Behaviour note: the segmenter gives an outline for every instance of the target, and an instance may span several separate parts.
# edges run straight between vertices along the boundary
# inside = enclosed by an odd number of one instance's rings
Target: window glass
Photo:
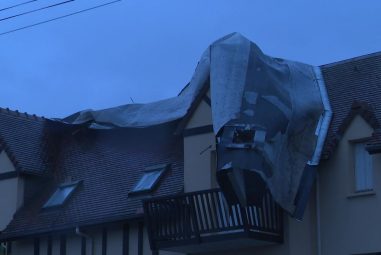
[[[144,191],[151,190],[161,175],[164,170],[165,169],[159,169],[153,171],[145,172],[133,190],[133,192]]]
[[[66,185],[58,187],[58,188],[55,192],[46,203],[43,208],[57,206],[62,205],[72,192],[73,192],[77,185],[77,182],[76,184]]]
[[[364,143],[358,143],[356,144],[355,145],[355,187],[356,191],[361,191],[372,190],[373,188],[373,181],[372,162],[372,158],[370,154],[366,151]]]

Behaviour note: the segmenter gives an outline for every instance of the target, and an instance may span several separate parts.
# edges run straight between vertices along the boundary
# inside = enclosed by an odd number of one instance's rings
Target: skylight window
[[[145,172],[141,178],[132,191],[133,192],[142,192],[151,191],[155,186],[158,182],[160,178],[168,167],[168,165],[159,165],[161,166],[157,166],[151,167],[146,169]]]
[[[57,189],[43,207],[43,208],[47,208],[59,206],[63,205],[66,200],[71,196],[73,192],[76,188],[78,186],[79,182],[77,182],[75,183],[67,184],[59,186]]]

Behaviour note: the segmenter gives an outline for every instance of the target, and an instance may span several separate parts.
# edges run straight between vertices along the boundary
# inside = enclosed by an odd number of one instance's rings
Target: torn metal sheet
[[[274,58],[264,55],[256,45],[240,35],[233,34],[217,42],[210,47],[211,60],[211,96],[214,130],[217,136],[217,177],[227,199],[234,203],[238,202],[243,205],[252,204],[261,205],[263,195],[268,187],[273,197],[285,210],[295,217],[301,219],[307,202],[308,195],[312,187],[316,170],[310,163],[318,161],[319,148],[317,143],[320,132],[316,132],[319,122],[325,112],[319,84],[314,67],[306,64]]]
[[[238,33],[233,33],[216,41],[204,52],[189,85],[176,97],[148,104],[131,104],[99,111],[83,111],[70,116],[61,121],[72,124],[88,123],[91,128],[136,127],[145,127],[159,124],[182,118],[187,114],[193,102],[206,83],[210,85],[213,128],[217,138],[217,176],[220,185],[227,199],[245,205],[250,203],[260,204],[265,190],[269,189],[273,197],[284,209],[297,218],[301,218],[313,180],[330,119],[329,103],[318,68],[297,62],[273,58],[266,55],[253,43]]]

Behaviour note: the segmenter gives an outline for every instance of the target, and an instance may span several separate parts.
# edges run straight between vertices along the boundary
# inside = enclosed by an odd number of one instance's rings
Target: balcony
[[[253,206],[241,207],[239,204],[229,205],[219,189],[213,189],[159,198],[149,199],[144,202],[144,208],[146,217],[151,248],[157,250],[164,250],[188,253],[207,252],[230,248],[241,248],[281,243],[283,240],[283,214],[281,208],[277,205],[268,192],[266,193],[261,206]]]

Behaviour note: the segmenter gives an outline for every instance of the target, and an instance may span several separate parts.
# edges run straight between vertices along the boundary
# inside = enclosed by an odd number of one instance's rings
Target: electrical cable
[[[71,13],[61,16],[47,20],[29,25],[4,32],[0,33],[0,37],[1,36],[15,32],[33,27],[47,23],[61,19],[85,12],[99,8],[116,3],[116,2],[120,2],[123,0],[117,0],[109,2],[99,5],[95,6],[85,9],[75,12]]]
[[[47,9],[61,5],[71,2],[76,1],[74,0],[66,0],[68,1],[61,2],[51,5],[43,7],[29,11],[17,14],[3,18],[0,18],[0,22],[6,20],[17,17],[25,15],[39,11],[46,9]]]
[[[11,9],[17,7],[27,4],[38,1],[39,0],[33,0],[29,1],[21,3],[11,6],[0,9],[0,12],[3,11]]]

